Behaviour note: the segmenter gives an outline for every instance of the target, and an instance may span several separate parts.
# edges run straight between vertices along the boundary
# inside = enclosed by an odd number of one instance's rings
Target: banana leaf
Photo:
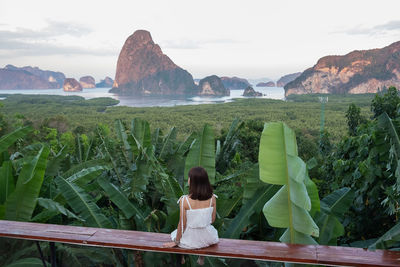
[[[391,248],[396,245],[397,245],[398,248],[400,244],[400,223],[397,223],[397,224],[380,237],[376,242],[369,246],[369,249],[387,249]]]
[[[14,191],[9,196],[9,197],[5,203],[5,219],[10,220],[29,221],[35,208],[39,194],[42,185],[47,164],[47,160],[49,153],[49,148],[46,146],[42,146],[42,148],[34,158],[23,165]],[[32,166],[36,166],[33,169]]]
[[[115,185],[110,182],[104,177],[98,177],[97,182],[105,192],[113,203],[122,211],[126,219],[130,219],[134,214],[136,216],[135,217],[143,222],[145,217],[143,216],[142,211],[135,206],[127,197],[124,193],[119,190]]]
[[[75,219],[80,221],[84,221],[82,219],[59,203],[51,199],[43,198],[38,198],[38,205],[44,208],[48,211],[52,212],[56,212],[58,214],[62,214],[68,217],[69,218]]]
[[[264,204],[278,191],[280,186],[274,185],[264,185],[260,186],[253,196],[253,198],[249,200],[243,205],[238,213],[230,224],[228,228],[222,235],[222,237],[229,238],[239,238],[242,231],[250,222],[250,216],[254,213],[260,212]]]
[[[177,132],[175,127],[172,127],[168,133],[165,137],[163,141],[163,144],[160,151],[159,158],[160,159],[164,161],[166,160],[168,155],[173,154],[173,151],[176,139]]]
[[[237,118],[232,122],[224,141],[222,145],[218,139],[217,145],[216,158],[216,168],[219,173],[223,174],[226,170],[235,154],[238,146],[240,142],[237,137],[240,130],[244,124]]]
[[[91,167],[100,166],[107,166],[107,167],[109,166],[105,164],[107,163],[102,159],[93,159],[73,166],[68,170],[62,173],[62,176],[65,177],[69,177],[81,171],[82,170],[87,169]]]
[[[354,199],[354,192],[349,188],[345,187],[337,190],[325,197],[321,202],[321,211],[315,215],[315,220],[320,229],[320,235],[318,239],[318,243],[324,245],[337,245],[337,238],[344,234],[344,228],[340,221],[344,219],[344,214],[348,211]]]
[[[214,184],[215,180],[215,149],[214,134],[211,126],[206,124],[203,129],[201,133],[196,140],[196,142],[192,146],[187,156],[185,164],[185,169],[184,173],[185,179],[187,179],[187,175],[189,171],[192,167],[201,166],[207,171],[209,179],[211,184]]]
[[[71,208],[77,213],[85,220],[84,224],[87,226],[105,228],[111,228],[111,223],[101,211],[99,207],[95,203],[92,197],[88,194],[81,188],[73,183],[59,176],[55,180],[55,181],[61,193],[64,197]]]
[[[128,141],[128,136],[126,133],[125,127],[124,126],[121,120],[120,121],[119,119],[115,121],[115,126],[116,132],[118,139],[122,142],[123,146],[123,153],[128,163],[131,163],[133,160],[133,155],[131,147]]]
[[[20,259],[12,263],[5,266],[3,267],[25,267],[29,266],[30,267],[42,267],[43,265],[41,259],[37,258],[22,258],[24,259]]]
[[[226,199],[222,198],[221,197],[217,198],[217,212],[220,218],[224,218],[228,216],[229,216],[232,211],[240,202],[242,198],[242,195],[239,195],[238,197],[230,199],[231,198]]]
[[[6,203],[5,202],[9,196],[15,189],[14,179],[13,174],[13,167],[11,161],[4,161],[1,168],[0,169],[0,204]]]
[[[151,134],[149,124],[148,122],[137,118],[135,118],[131,123],[131,133],[139,142],[143,148],[150,148],[151,146],[151,139],[152,141]]]
[[[392,120],[388,115],[386,112],[384,112],[377,118],[378,124],[378,126],[382,128],[387,130],[394,146],[395,148],[395,152],[397,160],[399,160],[400,158],[400,139],[395,126],[394,125]]]
[[[298,156],[296,138],[294,132],[284,123],[279,122],[277,123],[266,123],[261,136],[260,145],[259,156],[260,178],[263,182],[271,184],[282,185],[280,189],[265,205],[263,209],[264,214],[269,224],[274,227],[283,228],[289,228],[282,236],[280,240],[284,242],[297,243],[316,244],[310,235],[318,237],[319,230],[309,213],[311,209],[311,200],[307,191],[306,183],[307,177],[306,165]]]
[[[105,166],[93,166],[82,170],[74,174],[73,174],[67,178],[68,181],[82,187],[83,186],[89,183],[99,176],[103,171],[109,169]]]
[[[244,184],[243,198],[242,202],[244,204],[251,199],[252,199],[255,193],[260,187],[265,185],[264,183],[260,181],[259,176],[259,165],[260,164],[256,163],[245,172],[244,174],[246,181],[245,186]]]
[[[27,134],[33,130],[32,127],[28,126],[20,128],[19,128],[8,134],[1,137],[0,140],[0,153],[1,153],[6,150],[16,141],[20,138],[24,137]]]

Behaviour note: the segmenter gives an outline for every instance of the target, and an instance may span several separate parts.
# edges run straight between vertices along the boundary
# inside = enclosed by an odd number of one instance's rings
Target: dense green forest
[[[116,102],[108,98],[88,100],[76,97],[9,95],[2,103],[0,121],[0,219],[27,221],[170,233],[177,226],[179,211],[176,201],[187,189],[185,185],[187,171],[199,162],[208,172],[218,198],[216,227],[221,237],[301,243],[393,249],[399,249],[400,225],[398,220],[400,193],[400,98],[396,88],[392,87],[376,95],[331,95],[325,106],[325,128],[320,132],[321,104],[317,95],[293,96],[286,101],[255,99],[241,99],[232,103],[194,106],[135,108],[114,106]],[[144,266],[170,265],[170,255],[137,252],[115,249],[85,248],[57,243],[57,256],[60,266]],[[40,264],[34,242],[3,239],[0,245],[0,261],[6,265],[22,261]],[[206,264],[212,266],[240,266],[244,261],[207,258]],[[288,213],[298,219],[287,222]],[[269,266],[268,263],[256,262],[257,266]],[[191,258],[185,266],[192,266],[194,262]]]

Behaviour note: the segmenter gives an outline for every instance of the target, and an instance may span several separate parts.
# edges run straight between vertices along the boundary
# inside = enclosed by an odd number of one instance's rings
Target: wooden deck
[[[370,251],[365,249],[344,247],[303,245],[297,245],[274,242],[254,241],[230,239],[221,239],[218,244],[203,249],[191,250],[176,248],[163,248],[162,244],[171,240],[168,234],[121,230],[45,224],[22,222],[0,220],[0,237],[55,242],[74,244],[88,246],[106,247],[158,252],[209,256],[231,258],[286,262],[315,264],[337,266],[400,266],[400,252],[395,251],[381,250]]]

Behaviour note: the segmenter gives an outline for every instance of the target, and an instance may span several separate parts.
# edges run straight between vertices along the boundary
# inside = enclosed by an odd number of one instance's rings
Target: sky
[[[204,0],[200,1],[184,0],[109,1],[75,0],[0,0],[0,67],[10,64],[20,67],[28,65],[50,70],[63,72],[67,77],[79,78],[86,75],[91,75],[98,81],[106,76],[114,77],[119,53],[126,39],[138,29],[150,30],[154,42],[159,44],[163,52],[167,55],[179,66],[188,71],[196,78],[202,78],[209,75],[228,76],[236,76],[250,79],[265,78],[276,80],[286,74],[302,71],[314,65],[319,58],[328,55],[342,55],[352,51],[383,47],[400,40],[400,0],[334,0],[290,0]]]

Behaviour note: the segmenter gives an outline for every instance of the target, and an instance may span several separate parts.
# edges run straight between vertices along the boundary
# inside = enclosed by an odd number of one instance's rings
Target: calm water
[[[108,92],[110,88],[94,88],[92,89],[85,89],[81,92],[65,92],[61,89],[46,89],[14,90],[0,90],[0,94],[35,94],[58,95],[76,95],[81,96],[87,99],[99,97],[110,97],[120,101],[119,105],[122,106],[140,107],[157,106],[166,106],[189,105],[232,102],[234,98],[244,98],[242,95],[244,90],[231,90],[231,95],[224,97],[187,97],[158,97],[154,96],[150,97],[126,96],[119,96]],[[276,99],[284,100],[284,89],[281,87],[252,87],[256,90],[266,95],[260,98]]]

